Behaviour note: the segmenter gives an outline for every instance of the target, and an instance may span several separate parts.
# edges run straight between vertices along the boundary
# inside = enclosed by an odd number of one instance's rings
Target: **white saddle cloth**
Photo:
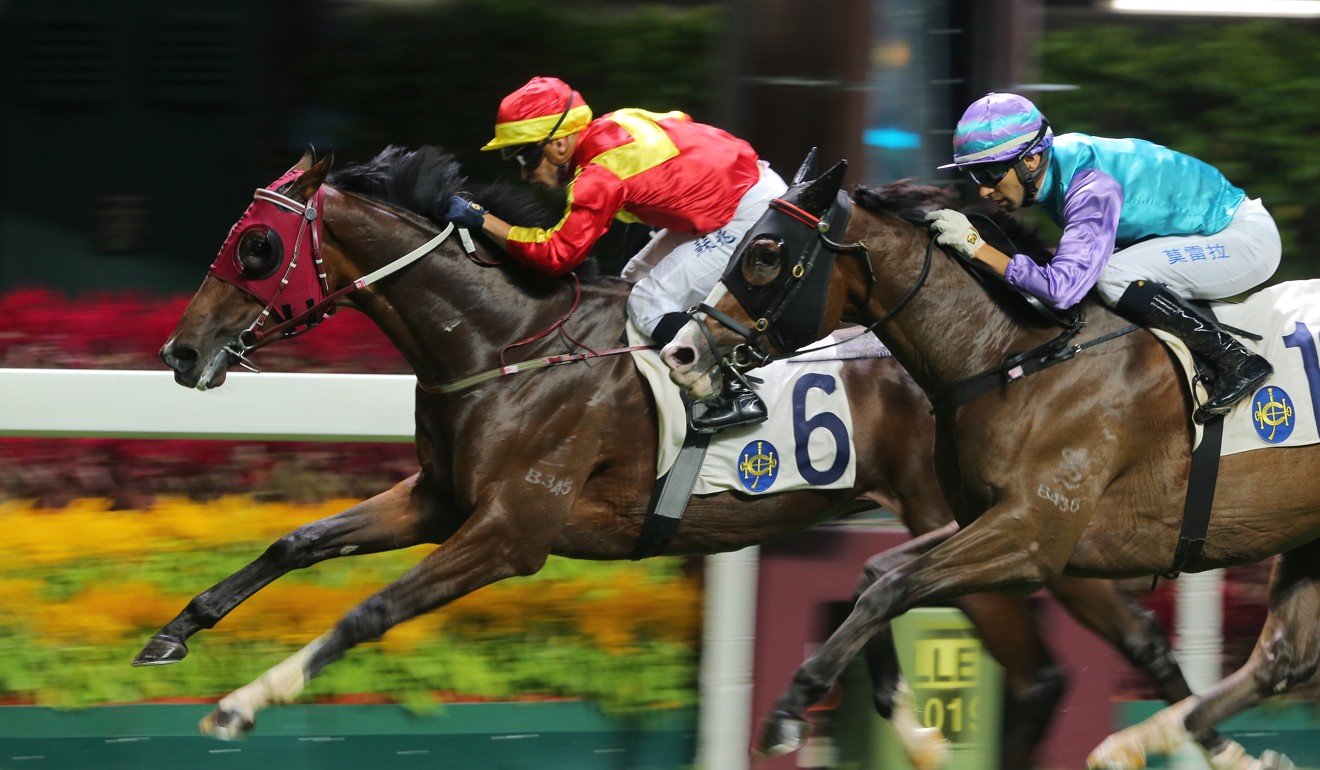
[[[707,494],[729,490],[755,494],[810,488],[850,488],[855,482],[857,460],[853,439],[851,413],[842,377],[843,359],[889,356],[887,349],[871,334],[859,335],[861,327],[853,327],[809,347],[816,348],[846,339],[842,345],[771,364],[752,373],[764,382],[754,387],[768,407],[769,419],[758,425],[726,429],[712,437],[693,494]],[[656,477],[663,476],[674,463],[687,431],[686,411],[679,394],[656,350],[633,352],[635,363],[654,394],[660,416],[659,449]],[[645,344],[645,339],[630,322],[628,332],[629,344]]]
[[[1265,357],[1275,367],[1275,374],[1257,392],[1237,403],[1225,418],[1222,456],[1275,446],[1300,446],[1320,442],[1320,360],[1316,335],[1320,330],[1320,279],[1284,283],[1258,291],[1242,303],[1214,303],[1212,307],[1219,322],[1263,336],[1263,341],[1241,340],[1248,348]],[[1182,363],[1185,376],[1191,378],[1191,358],[1182,342],[1167,334],[1156,332]],[[1198,386],[1197,403],[1205,399],[1204,389]],[[1202,430],[1197,426],[1196,437],[1198,444]]]

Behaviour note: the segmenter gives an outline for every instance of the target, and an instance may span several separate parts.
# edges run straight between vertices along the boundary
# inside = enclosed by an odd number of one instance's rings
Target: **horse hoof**
[[[188,648],[183,641],[168,635],[158,634],[151,639],[135,657],[131,663],[135,667],[171,664],[183,660],[188,653]]]
[[[209,736],[228,741],[243,738],[254,726],[254,720],[239,713],[218,708],[202,719],[199,724],[199,728],[202,733]]]
[[[765,759],[790,753],[802,747],[809,731],[809,723],[784,712],[777,711],[763,722],[760,741],[753,751],[753,757],[757,759]]]
[[[1291,760],[1284,755],[1271,750],[1266,750],[1261,754],[1260,763],[1262,770],[1295,770],[1296,766]]]
[[[952,749],[951,744],[938,728],[922,728],[917,731],[916,739],[911,746],[907,746],[910,761],[917,770],[940,770],[948,766],[950,762]]]

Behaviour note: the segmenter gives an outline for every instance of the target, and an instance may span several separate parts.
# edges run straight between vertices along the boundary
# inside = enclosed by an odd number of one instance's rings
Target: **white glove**
[[[984,241],[965,215],[955,210],[941,209],[927,214],[925,218],[936,235],[936,242],[942,246],[953,250],[969,259],[974,259],[977,251],[984,245]]]

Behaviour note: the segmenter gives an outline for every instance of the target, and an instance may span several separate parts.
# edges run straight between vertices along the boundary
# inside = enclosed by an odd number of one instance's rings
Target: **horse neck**
[[[906,306],[876,331],[897,359],[929,394],[956,382],[998,366],[1007,355],[1039,345],[1059,333],[1057,329],[1026,328],[1013,320],[985,291],[965,269],[935,246],[931,258],[929,275]],[[920,278],[931,236],[923,229],[894,218],[864,213],[853,222],[861,228],[855,235],[867,245],[877,280],[862,316],[874,321],[895,307]]]
[[[370,317],[394,343],[424,383],[441,384],[500,365],[498,352],[506,345],[546,330],[568,311],[573,301],[572,281],[551,279],[499,267],[484,267],[469,259],[456,236],[445,240],[432,254],[369,287],[348,296],[352,305]],[[326,264],[333,284],[346,285],[365,274],[386,265],[424,243],[440,231],[430,222],[354,194],[326,188],[325,205]],[[601,306],[622,303],[617,291],[584,286],[583,299],[568,326],[573,336],[588,345],[610,344],[618,335],[622,308],[604,311]],[[559,335],[553,333],[537,343],[510,351],[508,362],[521,360],[548,346],[558,345]],[[498,261],[477,242],[477,257],[486,262]],[[614,320],[611,339],[607,319]]]

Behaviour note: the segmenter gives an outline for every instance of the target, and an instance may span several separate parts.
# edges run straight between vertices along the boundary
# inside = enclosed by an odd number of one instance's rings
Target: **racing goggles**
[[[997,186],[1007,174],[1016,164],[1018,160],[1014,160],[995,162],[970,166],[964,169],[975,184],[980,186],[993,188]]]

